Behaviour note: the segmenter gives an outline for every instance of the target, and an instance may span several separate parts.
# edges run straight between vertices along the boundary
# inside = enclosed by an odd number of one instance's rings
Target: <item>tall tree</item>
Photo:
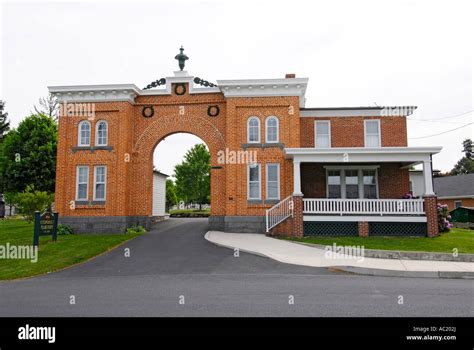
[[[451,171],[449,175],[457,175],[474,173],[474,162],[473,143],[471,139],[467,139],[463,141],[463,150],[464,156],[459,160]]]
[[[43,97],[39,98],[39,105],[34,105],[34,114],[41,115],[39,114],[45,115],[51,117],[55,121],[57,121],[58,117],[59,110],[60,104],[56,97],[50,93],[45,97]]]
[[[5,103],[4,101],[0,101],[0,141],[1,143],[3,139],[5,134],[9,131],[10,127],[9,129],[10,124],[7,119],[8,113],[4,113],[4,109]]]
[[[197,144],[187,152],[182,163],[175,166],[176,188],[178,197],[188,203],[198,203],[201,210],[201,205],[209,203],[210,197],[210,155],[205,145],[203,144]]]
[[[16,193],[24,191],[28,185],[33,185],[36,190],[41,191],[54,192],[55,186],[56,155],[57,139],[57,126],[51,117],[44,115],[31,115],[23,120],[16,129],[11,130],[6,136],[0,146],[0,192],[14,192]]]

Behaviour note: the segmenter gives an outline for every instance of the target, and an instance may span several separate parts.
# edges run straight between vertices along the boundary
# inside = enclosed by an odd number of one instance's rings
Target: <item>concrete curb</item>
[[[369,258],[396,259],[419,260],[449,261],[458,262],[474,262],[474,254],[459,254],[458,257],[454,257],[452,254],[446,253],[427,252],[411,251],[396,251],[384,250],[364,249],[364,257]],[[321,249],[325,249],[326,245],[324,245],[288,240],[290,242],[304,245]]]
[[[458,279],[474,279],[474,272],[465,271],[461,272],[457,271],[408,271],[392,270],[367,268],[348,266],[330,266],[324,268],[336,271],[340,271],[354,274],[387,277],[398,277],[421,278],[435,278]],[[240,252],[251,254],[271,259],[283,263],[301,266],[308,266],[299,264],[282,261],[270,255],[247,249],[238,248]],[[217,246],[234,250],[236,247],[226,244],[220,243],[219,244],[209,239],[209,230],[204,236],[207,241]],[[292,243],[299,243],[297,242],[289,241]]]

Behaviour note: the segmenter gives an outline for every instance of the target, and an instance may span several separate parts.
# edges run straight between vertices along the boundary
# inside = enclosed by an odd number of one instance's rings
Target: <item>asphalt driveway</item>
[[[474,316],[474,283],[468,280],[397,278],[362,276],[335,272],[326,269],[283,264],[266,258],[243,253],[237,258],[232,250],[215,246],[203,238],[208,229],[207,219],[184,219],[171,219],[156,225],[152,231],[133,240],[110,252],[85,263],[54,273],[25,280],[0,282],[0,316]]]

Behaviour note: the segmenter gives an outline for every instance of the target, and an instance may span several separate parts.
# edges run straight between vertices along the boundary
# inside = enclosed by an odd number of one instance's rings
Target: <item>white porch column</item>
[[[432,171],[431,160],[427,160],[423,161],[423,173],[424,179],[425,191],[424,196],[434,196],[435,194],[433,188],[432,175]]]
[[[300,162],[298,161],[294,161],[293,159],[293,172],[294,188],[293,195],[300,196],[304,195],[303,194],[301,191],[301,181],[300,166]]]

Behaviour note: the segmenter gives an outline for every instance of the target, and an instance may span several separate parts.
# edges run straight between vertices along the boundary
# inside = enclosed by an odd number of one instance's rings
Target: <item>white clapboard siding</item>
[[[165,215],[166,193],[166,182],[167,176],[158,172],[154,172],[153,179],[153,202],[152,215],[155,216],[162,217]]]

